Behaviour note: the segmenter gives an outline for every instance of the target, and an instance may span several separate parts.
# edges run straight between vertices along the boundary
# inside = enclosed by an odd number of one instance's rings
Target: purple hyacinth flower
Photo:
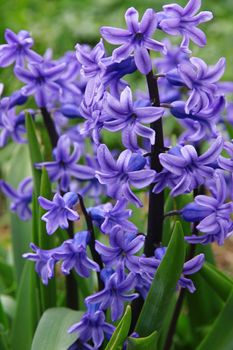
[[[15,62],[16,65],[23,66],[26,60],[30,62],[42,62],[42,57],[38,54],[30,49],[32,48],[34,42],[28,31],[22,30],[17,34],[10,30],[11,29],[6,29],[5,34],[5,39],[8,44],[0,45],[0,67],[5,67],[10,65]]]
[[[132,202],[137,206],[142,206],[141,201],[135,195],[130,188],[130,184],[136,188],[140,189],[145,187],[152,183],[155,175],[155,171],[148,169],[144,169],[146,161],[144,157],[139,154],[135,154],[128,150],[123,151],[119,156],[117,162],[113,157],[106,145],[102,144],[97,148],[97,156],[100,168],[100,170],[96,172],[96,176],[100,183],[106,185],[107,189],[108,195],[119,200],[121,199],[125,199]]]
[[[137,232],[137,227],[131,222],[127,220],[132,214],[132,210],[126,208],[127,204],[127,200],[118,200],[114,206],[110,203],[108,203],[94,207],[88,209],[88,211],[91,216],[93,221],[101,230],[104,234],[109,234],[116,225],[120,226],[123,230],[131,232]]]
[[[96,349],[100,347],[104,340],[104,334],[111,336],[115,329],[115,327],[105,321],[105,316],[104,312],[98,309],[98,305],[88,305],[88,310],[82,317],[80,321],[69,328],[68,333],[78,333],[78,339],[83,342],[88,342],[91,338],[93,342]]]
[[[214,170],[212,166],[219,156],[223,148],[224,140],[220,135],[209,148],[206,152],[199,156],[193,145],[179,146],[174,147],[165,154],[165,153],[159,155],[160,161],[163,167],[162,172],[156,174],[155,179],[156,184],[153,191],[158,194],[161,190],[167,186],[172,190],[170,195],[175,196],[181,194],[190,192],[194,189],[203,184],[205,180],[214,175]]]
[[[20,183],[16,191],[12,186],[11,186],[4,181],[0,179],[0,190],[11,200],[10,209],[12,211],[16,213],[20,219],[25,221],[30,219],[32,215],[32,212],[29,206],[32,200],[32,194],[33,190],[32,185],[32,179],[31,177],[27,177],[22,181]]]
[[[9,98],[9,105],[8,107],[9,109],[19,105],[24,105],[26,102],[28,98],[26,97],[28,96],[24,96],[20,90],[19,91],[15,91]]]
[[[111,248],[105,245],[98,241],[97,240],[95,245],[97,252],[101,255],[102,259],[106,266],[111,267],[117,267],[121,265],[127,268],[132,272],[137,272],[139,268],[139,257],[134,254],[138,253],[143,246],[145,239],[145,235],[137,235],[136,233],[128,232],[123,231],[120,226],[115,226],[112,230],[110,234],[110,242]]]
[[[137,293],[128,294],[135,286],[135,278],[133,273],[129,273],[127,277],[121,268],[114,272],[108,269],[104,269],[101,271],[101,275],[104,276],[105,284],[105,288],[101,291],[94,294],[86,298],[85,300],[87,304],[93,304],[100,303],[100,309],[104,310],[110,307],[111,309],[111,318],[113,322],[117,320],[122,316],[124,309],[124,303],[130,302],[139,296]]]
[[[92,49],[89,47],[90,46],[77,44],[75,47],[76,51],[76,56],[78,61],[81,65],[82,66],[81,71],[84,76],[88,78],[93,78],[97,76],[102,70],[101,61],[105,56],[105,51],[102,39],[101,39],[99,43]]]
[[[80,186],[80,182],[78,185],[76,182],[77,186],[77,190],[82,197],[87,196],[92,199],[93,199],[96,204],[99,204],[101,201],[101,197],[102,195],[106,195],[106,190],[105,186],[101,185],[97,178],[93,176],[93,178],[88,180],[84,185],[83,183],[81,189]],[[96,156],[92,156],[87,154],[85,157],[86,165],[92,169],[94,171],[98,170],[99,166],[98,161]]]
[[[75,221],[79,219],[78,213],[72,209],[76,205],[78,201],[78,194],[71,192],[67,192],[63,197],[58,193],[55,194],[52,201],[51,201],[39,195],[38,199],[39,203],[42,208],[49,211],[42,216],[42,220],[46,222],[46,230],[49,235],[53,234],[57,229],[59,227],[65,229],[69,226],[68,220]]]
[[[23,111],[18,114],[20,115],[16,115],[15,108],[8,109],[10,110],[4,109],[0,110],[0,148],[5,146],[10,138],[12,138],[14,142],[19,143],[25,143],[26,141],[24,137],[26,131],[25,128],[24,124],[25,116],[25,112]],[[9,100],[7,99],[10,103],[10,98]]]
[[[190,0],[184,8],[177,4],[171,4],[163,6],[163,12],[158,13],[159,21],[159,28],[168,34],[176,36],[179,35],[183,37],[181,45],[181,49],[186,52],[190,52],[189,47],[189,41],[192,40],[196,44],[201,47],[206,46],[206,37],[203,31],[196,27],[200,24],[209,21],[213,18],[213,14],[208,11],[203,11],[197,14],[201,6],[201,0]]]
[[[62,260],[61,270],[64,275],[70,274],[71,269],[74,269],[79,276],[87,278],[90,274],[90,270],[99,271],[99,265],[90,259],[87,255],[87,246],[90,241],[90,233],[87,231],[82,231],[75,234],[73,239],[68,240],[64,242],[61,246],[59,250],[58,250],[52,255],[55,260]]]
[[[50,279],[54,277],[54,270],[56,262],[57,261],[53,258],[52,253],[56,251],[57,248],[49,250],[43,250],[36,246],[36,245],[32,243],[31,242],[30,247],[32,249],[33,253],[27,253],[23,254],[23,258],[30,260],[35,262],[35,269],[41,279],[43,284],[47,285],[49,280]]]
[[[216,65],[208,67],[204,61],[196,57],[192,57],[189,62],[182,63],[178,67],[178,73],[186,86],[191,90],[190,95],[186,103],[185,110],[186,114],[193,113],[198,113],[198,112],[211,107],[211,106],[215,101],[216,97],[219,93],[217,83],[222,76],[225,70],[225,65],[226,61],[225,58],[220,58]]]
[[[132,92],[130,88],[126,87],[122,92],[120,97],[120,101],[108,93],[107,96],[105,110],[109,120],[104,123],[104,127],[109,130],[114,132],[117,131],[122,130],[122,141],[125,147],[133,151],[139,150],[137,139],[137,135],[150,140],[152,146],[155,142],[155,131],[150,128],[142,124],[144,123],[149,124],[161,118],[164,113],[164,108],[156,107],[138,107],[133,104]]]
[[[94,142],[97,146],[100,142],[100,132],[102,129],[104,125],[105,117],[103,114],[103,110],[102,106],[103,102],[102,99],[93,99],[91,104],[88,104],[86,98],[86,93],[85,91],[85,96],[80,106],[80,115],[87,120],[85,122],[80,130],[81,134],[86,135],[84,136],[91,135]]]
[[[54,94],[58,95],[62,93],[62,89],[58,81],[64,71],[66,64],[64,63],[59,64],[52,67],[48,68],[43,63],[41,64],[29,63],[28,66],[28,70],[19,66],[15,66],[14,73],[18,79],[27,84],[21,90],[22,94],[28,96],[33,95],[38,106],[39,107],[46,107],[49,102],[50,95]]]
[[[46,285],[48,284],[48,280],[54,277],[54,268],[57,262],[61,261],[61,272],[65,275],[69,274],[73,268],[79,276],[84,277],[89,277],[90,270],[99,271],[99,267],[97,263],[88,258],[86,250],[90,239],[90,233],[87,231],[82,231],[75,234],[74,238],[64,241],[62,245],[58,247],[48,250],[44,250],[32,244],[30,246],[34,253],[27,253],[23,255],[24,258],[32,261],[36,262],[35,269],[41,278],[43,283]]]
[[[185,102],[181,101],[176,101],[172,103],[170,111],[172,115],[179,119],[186,130],[184,132],[182,136],[183,140],[193,141],[194,142],[206,138],[216,138],[218,134],[217,135],[217,130],[216,125],[225,106],[225,100],[224,96],[215,97],[215,101],[205,110],[201,110],[197,113],[191,113],[187,114],[185,111]]]
[[[116,45],[120,44],[121,46],[113,51],[112,59],[116,62],[120,62],[125,59],[129,57],[133,52],[134,54],[135,63],[139,71],[143,74],[148,74],[152,68],[151,60],[149,54],[148,50],[159,51],[165,51],[164,44],[153,39],[151,37],[157,28],[157,17],[155,12],[151,9],[147,9],[142,18],[141,22],[139,22],[139,17],[138,13],[135,8],[131,7],[126,11],[125,16],[126,23],[127,25],[127,29],[123,29],[111,27],[103,27],[99,30],[104,39],[110,43]]]
[[[233,227],[233,222],[231,219],[231,215],[233,211],[233,202],[225,203],[227,195],[227,186],[225,181],[224,176],[221,172],[217,171],[215,175],[215,188],[210,188],[212,196],[200,195],[195,197],[194,203],[189,204],[182,209],[182,215],[185,220],[196,222],[197,221],[201,222],[197,225],[197,229],[205,235],[195,236],[197,235],[189,236],[185,237],[186,241],[190,243],[197,244],[195,243],[208,244],[214,242],[214,241],[221,245],[224,243],[225,238],[229,237],[232,233]],[[190,211],[191,208],[192,214]]]
[[[62,191],[67,191],[70,185],[71,177],[81,180],[88,180],[94,178],[95,174],[94,170],[89,167],[84,165],[79,165],[75,163],[80,159],[81,155],[78,144],[74,143],[72,152],[70,155],[72,143],[67,135],[62,135],[59,139],[56,147],[53,153],[54,161],[39,163],[38,162],[35,166],[40,169],[44,166],[48,172],[51,182],[59,181],[59,186]]]
[[[189,279],[185,276],[190,275],[191,275],[199,271],[202,267],[204,263],[205,258],[204,254],[199,254],[190,260],[186,261],[183,266],[183,269],[182,274],[178,281],[177,285],[182,288],[186,288],[188,289],[190,293],[194,293],[196,289],[191,279]],[[163,248],[156,248],[154,257],[141,257],[140,260],[140,264],[142,272],[143,273],[147,275],[150,282],[152,282],[158,268],[166,252],[166,247],[161,247]]]
[[[227,158],[222,156],[219,157],[218,162],[219,166],[223,169],[232,172],[233,170],[233,140],[225,142],[224,147],[224,148],[227,152],[227,153],[230,157],[231,158]]]
[[[163,42],[166,48],[166,53],[162,56],[164,57],[157,58],[154,60],[154,64],[159,74],[163,73],[163,74],[177,68],[178,65],[189,60],[189,55],[179,49],[181,48],[177,46],[173,46],[169,40],[164,38]]]

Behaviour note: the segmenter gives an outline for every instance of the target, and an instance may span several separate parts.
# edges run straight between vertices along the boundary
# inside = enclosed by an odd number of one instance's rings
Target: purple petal
[[[140,23],[140,32],[147,36],[151,36],[157,28],[157,23],[158,23],[156,14],[153,9],[147,9],[144,14]]]
[[[152,68],[150,56],[146,48],[137,46],[135,49],[134,55],[135,63],[138,69],[141,73],[146,75],[147,74],[151,71]]]
[[[101,27],[100,30],[101,35],[102,35],[105,40],[112,44],[123,44],[127,42],[128,42],[131,37],[132,34],[127,30],[119,28],[107,27]]]
[[[137,33],[139,31],[139,27],[138,16],[139,18],[138,11],[133,7],[132,7],[128,9],[125,14],[125,19],[129,32],[133,33]]]

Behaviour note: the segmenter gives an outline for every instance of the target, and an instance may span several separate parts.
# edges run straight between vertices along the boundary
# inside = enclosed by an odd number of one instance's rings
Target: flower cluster
[[[140,297],[145,299],[162,260],[167,251],[162,245],[164,197],[184,195],[193,192],[194,199],[178,211],[182,219],[190,223],[190,232],[185,232],[185,242],[192,244],[208,244],[216,241],[220,246],[233,231],[231,215],[233,211],[232,185],[233,157],[233,144],[222,126],[225,107],[230,108],[226,101],[225,92],[232,92],[232,86],[218,83],[225,71],[225,59],[221,58],[213,67],[199,58],[191,56],[190,40],[202,48],[206,42],[205,35],[198,26],[212,18],[211,12],[200,12],[200,0],[190,0],[184,8],[176,4],[165,5],[159,13],[147,8],[140,21],[138,11],[132,7],[125,12],[126,29],[111,27],[102,27],[100,31],[102,38],[93,49],[87,45],[76,44],[74,52],[69,52],[57,60],[53,59],[51,52],[39,55],[32,50],[33,40],[28,32],[22,30],[17,34],[7,29],[5,34],[6,44],[0,45],[0,67],[12,65],[15,77],[22,83],[21,90],[0,98],[0,148],[11,142],[26,143],[25,115],[29,114],[32,124],[41,127],[37,130],[43,157],[33,164],[37,183],[42,169],[47,172],[53,194],[53,199],[40,196],[36,199],[45,212],[40,219],[45,222],[48,236],[54,234],[56,245],[46,250],[31,242],[32,252],[23,254],[24,258],[34,262],[36,271],[45,285],[56,276],[56,270],[67,277],[72,271],[91,282],[95,292],[84,297],[86,310],[78,323],[70,327],[69,332],[77,334],[77,347],[81,349],[100,349],[105,339],[110,337],[115,328],[105,320],[106,310],[110,311],[111,323],[121,319],[126,304]],[[10,208],[23,220],[29,220],[33,214],[30,208],[33,193],[32,178],[25,178],[15,191],[5,180],[0,180],[0,191],[11,200]],[[199,254],[184,262],[182,274],[177,281],[177,290],[184,288],[193,293],[196,287],[188,276],[198,272],[204,263],[204,254]],[[138,71],[147,82],[149,92],[135,91],[126,76]],[[149,200],[148,228],[153,223],[153,236],[144,234],[145,225],[137,217],[138,211],[144,211]],[[181,46],[173,46],[167,36],[182,36]],[[104,46],[104,40],[113,45],[119,45],[109,57]],[[165,40],[159,42],[156,36],[159,30],[166,34]],[[33,109],[28,110],[25,104],[28,100]],[[156,52],[156,60],[149,55],[152,51]],[[63,236],[54,232],[63,230]],[[151,245],[151,254],[145,247]],[[92,279],[94,272],[98,277]],[[4,88],[0,85],[1,95]],[[43,146],[49,140],[47,147]]]

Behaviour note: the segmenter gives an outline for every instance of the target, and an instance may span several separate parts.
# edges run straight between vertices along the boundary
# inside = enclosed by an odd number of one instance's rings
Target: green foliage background
[[[163,4],[171,2],[176,2],[183,5],[188,1],[184,0],[171,1],[167,0],[136,0],[132,1],[126,0],[0,0],[0,41],[3,42],[4,31],[6,27],[16,31],[21,29],[25,29],[30,31],[35,39],[37,49],[41,54],[49,47],[53,49],[55,57],[61,55],[67,50],[72,50],[74,46],[77,42],[95,44],[99,39],[99,27],[103,25],[124,26],[124,12],[130,6],[136,7],[142,14],[145,9],[152,6],[156,11],[160,11]],[[211,10],[214,14],[214,20],[202,26],[207,34],[208,46],[201,50],[194,47],[194,55],[197,54],[207,60],[210,64],[215,62],[219,56],[227,56],[227,68],[226,79],[233,79],[233,59],[231,54],[233,25],[233,19],[232,0],[202,0],[202,10]]]

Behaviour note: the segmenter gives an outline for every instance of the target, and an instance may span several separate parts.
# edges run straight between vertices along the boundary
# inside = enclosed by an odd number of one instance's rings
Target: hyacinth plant
[[[211,248],[212,242],[222,246],[233,231],[232,213],[233,209],[232,184],[233,156],[232,129],[230,120],[232,83],[220,82],[225,70],[225,58],[220,58],[213,66],[192,54],[192,46],[206,46],[206,37],[199,25],[212,19],[212,12],[200,11],[201,0],[189,0],[185,7],[175,4],[165,5],[160,13],[150,8],[140,18],[136,9],[132,7],[125,12],[126,28],[100,27],[100,42],[94,47],[77,44],[74,49],[58,59],[53,58],[50,52],[41,55],[33,51],[33,39],[27,31],[14,32],[9,29],[5,31],[5,43],[0,46],[0,64],[2,68],[11,66],[20,89],[5,97],[2,83],[0,106],[0,146],[13,152],[16,143],[20,152],[16,153],[14,169],[24,167],[26,176],[13,185],[6,176],[0,182],[0,190],[9,200],[13,218],[19,220],[13,228],[17,233],[14,244],[14,257],[18,287],[2,297],[0,305],[1,349],[96,350],[181,349],[220,350],[233,348],[230,316],[233,310],[233,281],[216,268]],[[12,278],[9,264],[1,264],[0,268],[1,276],[9,290]],[[14,315],[5,307],[14,296],[17,304]],[[140,76],[146,89],[139,90],[136,82]],[[30,227],[30,234],[23,238],[22,227]],[[105,42],[113,45],[111,53],[105,49]],[[20,226],[20,219],[26,225],[31,220],[32,226]],[[178,38],[177,45],[172,44],[173,36]],[[30,159],[31,171],[24,164]],[[29,149],[30,158],[22,156]],[[26,248],[21,241],[31,243]]]

